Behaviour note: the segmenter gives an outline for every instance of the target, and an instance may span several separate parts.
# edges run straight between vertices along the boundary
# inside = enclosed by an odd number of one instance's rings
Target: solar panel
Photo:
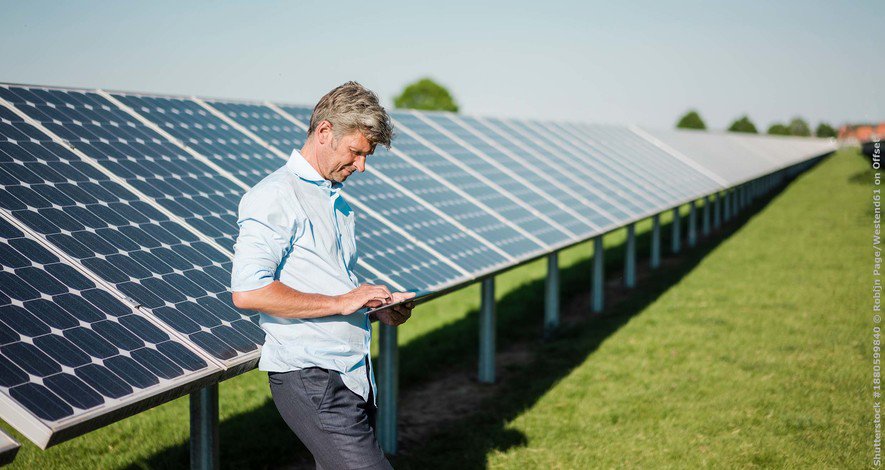
[[[113,97],[151,121],[176,138],[226,171],[231,173],[251,187],[267,175],[282,166],[279,157],[275,155],[192,100],[180,98],[112,93]]]
[[[775,164],[780,167],[796,164],[807,159],[811,156],[819,155],[836,150],[835,142],[831,139],[817,139],[786,136],[774,136],[747,134],[732,134],[731,138],[739,144],[760,156],[774,160]]]
[[[134,300],[212,355],[229,365],[256,360],[264,335],[255,323],[257,314],[239,311],[233,307],[228,290],[231,266],[229,255],[217,249],[129,190],[75,152],[52,140],[45,134],[6,108],[0,107],[0,149],[2,188],[2,207],[53,245]]]
[[[573,234],[573,238],[586,238],[597,232],[599,227],[581,213],[579,208],[575,207],[574,198],[558,186],[546,180],[541,173],[526,166],[519,160],[499,149],[493,141],[468,125],[454,114],[444,113],[424,113],[417,116],[431,122],[464,144],[461,144],[472,151],[466,156],[464,161],[478,172],[491,178],[501,178],[510,193],[520,195],[534,207]]]
[[[592,125],[574,126],[558,123],[559,127],[580,139],[589,146],[597,148],[599,152],[609,155],[628,172],[631,180],[661,196],[665,204],[656,209],[661,209],[671,207],[709,194],[721,188],[718,184],[697,170],[681,162],[671,155],[652,145],[626,127],[607,125]]]
[[[530,187],[522,184],[479,157],[468,149],[443,133],[416,114],[403,112],[394,112],[393,116],[402,134],[408,132],[413,133],[412,137],[426,146],[437,150],[432,157],[421,159],[419,163],[466,191],[497,211],[504,217],[532,237],[537,243],[549,246],[558,245],[574,240],[577,236],[542,213],[538,209],[557,210],[557,207],[542,197]]]
[[[118,417],[134,413],[123,409],[148,400],[153,405],[170,399],[169,390],[187,385],[192,387],[220,370],[218,366],[204,358],[189,345],[167,333],[161,326],[112,292],[99,285],[78,268],[62,259],[5,218],[5,214],[0,219],[0,261],[4,269],[0,273],[0,398],[2,418],[43,448],[50,442],[95,426],[89,419],[110,420],[109,413],[118,412]]]
[[[479,206],[457,191],[454,187],[464,188],[457,179],[446,171],[447,164],[442,164],[443,168],[437,168],[436,164],[441,162],[441,158],[432,150],[401,132],[394,146],[394,151],[376,150],[378,157],[374,161],[375,168],[433,206],[440,209],[469,230],[477,234],[511,258],[515,259],[524,258],[543,250],[542,246],[527,238],[515,228],[500,219],[502,208],[513,207],[512,203],[503,196],[484,189],[481,194],[476,194],[489,209]],[[412,160],[422,162],[426,170],[420,169],[403,157],[407,156]]]
[[[365,258],[370,265],[407,290],[416,290],[422,293],[427,293],[441,289],[465,278],[464,273],[447,264],[416,245],[375,218],[366,216],[363,211],[357,211],[356,216],[360,234],[357,241],[361,254],[361,258]],[[370,274],[364,272],[361,278],[365,282],[376,283],[383,282]],[[471,247],[465,245],[465,252],[471,251]]]
[[[604,125],[578,125],[574,124],[571,126],[579,131],[585,130],[592,139],[596,133],[609,136],[618,141],[620,145],[613,146],[616,150],[623,144],[622,152],[632,161],[638,165],[648,169],[651,177],[661,186],[666,186],[683,197],[695,197],[707,195],[721,188],[721,184],[714,178],[700,169],[692,166],[651,143],[628,127]]]
[[[265,105],[228,102],[217,100],[205,100],[211,106],[224,114],[281,151],[288,153],[293,149],[301,149],[305,142],[306,133],[302,128],[288,120],[284,116]]]
[[[519,149],[520,155],[528,165],[534,168],[539,168],[573,192],[574,198],[590,210],[588,214],[595,217],[594,222],[606,228],[620,226],[621,222],[630,218],[628,209],[624,207],[607,191],[599,184],[588,184],[587,177],[564,165],[558,160],[550,156],[551,151],[541,145],[531,137],[508,126],[503,120],[492,118],[482,118],[471,121],[467,118],[461,118],[466,120],[475,128],[491,130],[488,134],[502,146],[511,146]]]
[[[740,144],[730,135],[722,133],[702,131],[678,130],[642,130],[661,142],[673,151],[686,156],[716,174],[726,182],[729,187],[734,186],[768,173],[781,166],[767,157],[761,156]]]
[[[98,162],[104,167],[228,250],[232,249],[236,232],[236,207],[243,189],[192,156],[98,94],[80,91],[17,87],[12,87],[1,93],[3,97],[34,119]]]
[[[595,184],[605,189],[607,194],[621,206],[628,210],[632,219],[646,212],[649,205],[655,206],[658,202],[645,191],[630,182],[626,176],[614,169],[614,165],[604,156],[598,153],[594,154],[587,149],[555,137],[556,134],[541,127],[537,127],[528,121],[516,120],[504,120],[505,124],[538,142],[549,152],[550,158],[558,162],[564,170],[578,173],[589,179]]]
[[[573,133],[558,123],[548,122],[544,123],[532,120],[524,124],[538,130],[556,141],[560,146],[574,151],[573,155],[577,155],[584,158],[587,163],[586,169],[594,169],[599,173],[604,174],[620,188],[636,198],[638,206],[644,210],[638,213],[641,217],[670,206],[670,201],[674,199],[663,190],[655,187],[643,178],[642,172],[630,166],[620,153],[610,151],[600,144],[578,134]]]

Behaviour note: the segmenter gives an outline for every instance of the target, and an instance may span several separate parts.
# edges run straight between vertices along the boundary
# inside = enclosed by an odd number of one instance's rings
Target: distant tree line
[[[795,117],[787,123],[775,123],[769,126],[766,134],[773,135],[812,136],[810,125],[803,119],[799,117]],[[676,127],[682,129],[690,129],[705,130],[707,126],[697,110],[690,110],[681,117],[677,122]],[[754,133],[759,133],[755,125],[746,114],[735,120],[727,129],[731,132]],[[814,135],[818,137],[836,137],[837,133],[836,129],[826,122],[820,122],[814,131]]]

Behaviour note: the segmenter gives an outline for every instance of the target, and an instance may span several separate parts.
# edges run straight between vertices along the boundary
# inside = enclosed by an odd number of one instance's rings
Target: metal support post
[[[652,238],[651,243],[650,266],[653,269],[660,267],[661,257],[661,239],[660,218],[660,214],[654,214],[652,217]]]
[[[714,228],[718,229],[721,225],[722,205],[722,193],[717,191],[715,195],[714,216]]]
[[[709,196],[704,196],[704,204],[702,220],[702,235],[705,237],[709,236],[711,229],[711,209],[710,211],[711,200]]]
[[[380,378],[378,385],[378,420],[377,435],[380,446],[385,453],[392,455],[397,452],[397,413],[398,379],[398,360],[397,327],[384,324],[380,324],[379,359],[378,374]]]
[[[740,193],[739,195],[740,187],[733,189],[732,200],[732,216],[736,218],[738,216],[740,209]]]
[[[681,218],[679,210],[679,207],[675,207],[672,211],[673,212],[671,245],[671,249],[672,253],[677,254],[681,251]]]
[[[630,288],[635,287],[636,283],[636,248],[635,223],[632,223],[627,226],[627,234],[625,260],[624,273],[624,283],[625,287]]]
[[[726,189],[724,195],[723,222],[728,222],[731,217],[731,205],[732,207],[730,190]]]
[[[545,336],[549,336],[559,325],[559,307],[560,298],[558,256],[558,252],[551,252],[547,258],[547,274],[545,288],[545,301],[544,332]]]
[[[603,236],[599,234],[594,240],[593,264],[592,283],[592,312],[597,313],[602,312],[604,305],[604,259]]]
[[[736,188],[736,208],[735,213],[738,214],[743,212],[744,206],[745,193],[743,184]]]
[[[219,468],[219,452],[218,429],[219,413],[218,402],[218,384],[213,384],[190,394],[190,457],[192,470],[213,470]]]
[[[693,199],[689,204],[690,212],[689,211],[688,234],[688,243],[689,247],[694,247],[697,242],[697,216],[696,203]]]
[[[478,377],[479,382],[484,383],[494,383],[495,379],[495,343],[496,335],[494,277],[488,277],[482,281],[481,288],[481,302],[479,322],[479,354]]]

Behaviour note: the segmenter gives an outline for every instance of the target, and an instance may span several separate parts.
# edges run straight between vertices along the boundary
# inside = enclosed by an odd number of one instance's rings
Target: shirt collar
[[[303,180],[310,182],[316,185],[331,188],[336,190],[343,187],[343,183],[331,181],[324,178],[307,162],[298,149],[294,149],[286,164],[287,168]]]

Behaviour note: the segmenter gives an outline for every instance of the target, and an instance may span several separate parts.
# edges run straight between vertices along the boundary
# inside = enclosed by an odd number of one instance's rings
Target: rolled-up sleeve
[[[239,232],[234,248],[234,256],[231,277],[231,291],[247,291],[261,288],[275,281],[279,265],[291,249],[297,222],[297,213],[291,201],[293,196],[277,185],[266,185],[259,184],[244,195],[239,205],[238,222]]]

